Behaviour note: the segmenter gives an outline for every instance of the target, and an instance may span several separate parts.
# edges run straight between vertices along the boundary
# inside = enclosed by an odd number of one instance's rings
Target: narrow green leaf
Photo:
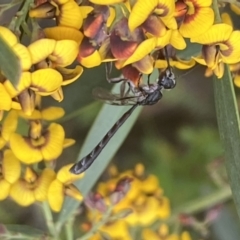
[[[121,145],[129,132],[130,131],[140,112],[142,107],[138,107],[134,112],[113,137],[101,153],[97,159],[92,165],[86,172],[84,178],[74,184],[80,189],[85,197],[92,188],[96,182],[99,177],[112,159],[114,155]],[[102,108],[90,131],[82,148],[79,155],[78,161],[89,153],[98,143],[102,138],[114,124],[129,108],[129,106],[124,107],[120,106],[113,106],[105,104]],[[57,227],[60,228],[63,223],[70,217],[79,205],[79,203],[72,199],[67,198],[60,214],[58,223]],[[114,86],[114,92],[118,92],[119,86]]]
[[[12,235],[10,235],[6,233],[7,237],[8,236],[14,235],[14,239],[33,239],[34,236],[34,239],[40,239],[40,237],[46,237],[46,232],[44,232],[38,229],[25,225],[7,224],[2,226],[6,228],[6,230]]]
[[[237,210],[239,217],[240,217],[240,156],[240,140],[239,117],[238,110],[235,96],[232,78],[229,70],[228,66],[225,66],[225,70],[223,78],[220,80],[214,77],[214,90],[216,111],[220,137],[224,147],[226,161],[226,165],[229,181],[232,191],[233,197]]]
[[[7,78],[7,80],[8,78],[15,87],[17,84],[21,74],[21,65],[19,60],[15,53],[12,50],[6,43],[2,38],[0,35],[0,69]]]

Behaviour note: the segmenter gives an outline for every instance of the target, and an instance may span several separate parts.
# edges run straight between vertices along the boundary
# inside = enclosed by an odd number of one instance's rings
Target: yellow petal
[[[29,70],[32,64],[31,61],[31,57],[27,47],[24,46],[24,45],[17,43],[17,44],[13,46],[13,50],[18,57],[19,57],[21,64],[21,66],[24,71]]]
[[[9,111],[11,109],[12,101],[10,96],[6,90],[2,83],[0,83],[0,100],[1,98],[0,105],[0,110],[5,110]]]
[[[214,21],[214,12],[212,8],[205,7],[207,8],[197,8],[193,14],[187,14],[187,15],[184,20],[179,29],[179,30],[183,37],[189,38],[196,37],[204,33],[209,30],[209,28],[213,25]]]
[[[10,147],[12,150],[15,156],[21,161],[27,164],[37,163],[38,162],[42,160],[42,155],[39,149],[35,148],[27,138],[23,138],[21,135],[14,133],[11,135],[10,142]]]
[[[41,39],[34,42],[28,46],[28,49],[30,53],[32,61],[32,65],[33,64],[37,63],[47,58],[52,53],[54,49],[56,44],[56,40],[50,39]]]
[[[83,67],[79,65],[78,65],[74,68],[76,69],[71,69],[63,68],[59,67],[55,69],[58,70],[61,74],[63,78],[63,82],[62,85],[63,86],[67,85],[77,80],[83,72]]]
[[[124,62],[123,66],[125,66],[134,62],[136,62],[142,59],[153,50],[156,46],[156,38],[150,38],[140,43],[139,45],[132,55]]]
[[[234,78],[234,84],[238,87],[240,87],[240,75],[236,75]]]
[[[63,99],[64,98],[62,88],[61,87],[57,89],[58,90],[51,94],[51,95],[56,101],[61,102]]]
[[[19,93],[20,92],[21,92],[26,89],[29,88],[30,84],[31,85],[32,78],[31,80],[31,73],[29,72],[23,72],[20,79],[19,78],[19,82],[16,87]]]
[[[71,183],[79,179],[83,178],[84,174],[85,173],[82,173],[78,175],[72,173],[68,170],[73,166],[73,164],[69,164],[64,166],[58,171],[57,175],[57,179],[61,182],[66,185]]]
[[[78,43],[72,40],[61,40],[57,42],[53,52],[49,57],[49,59],[53,61],[55,65],[63,67],[67,66],[73,63],[73,62],[76,58],[78,53]]]
[[[156,47],[161,48],[162,48],[169,44],[170,42],[171,37],[172,33],[172,30],[168,30],[164,36],[156,38]]]
[[[184,60],[178,59],[178,61],[176,61],[174,66],[179,69],[188,69],[193,67],[193,65],[194,67],[196,63],[194,59],[191,59],[187,61],[188,60]]]
[[[10,192],[10,195],[16,203],[17,202],[19,205],[24,206],[28,206],[34,203],[35,201],[34,195],[32,190],[29,189],[26,184],[27,183],[22,180],[20,180],[16,182],[12,185]]]
[[[79,188],[76,188],[72,183],[70,186],[69,184],[66,188],[65,186],[65,195],[66,195],[75,199],[79,201],[82,201],[83,199],[83,197],[81,193],[78,189]]]
[[[221,16],[223,23],[225,23],[231,26],[233,26],[232,20],[229,14],[225,12],[221,14]]]
[[[64,139],[63,148],[66,148],[72,146],[74,144],[75,144],[76,141],[73,139],[66,139],[68,138]]]
[[[186,43],[184,39],[178,30],[172,30],[171,38],[170,39],[170,43],[173,47],[177,49],[182,50],[186,48]]]
[[[61,118],[63,115],[64,117],[65,112],[63,108],[59,107],[49,107],[47,108],[42,110],[42,119],[49,121],[50,121]]]
[[[15,182],[19,179],[21,172],[21,167],[20,162],[15,156],[11,150],[8,149],[4,151],[4,155],[3,164],[2,166],[4,178],[11,184]]]
[[[190,236],[189,232],[185,231],[181,233],[181,240],[192,240],[191,236]]]
[[[61,75],[58,71],[48,68],[50,69],[40,69],[32,73],[32,84],[31,84],[34,88],[36,92],[41,93],[43,92],[51,94],[51,92],[57,90],[61,85],[63,80]]]
[[[221,24],[216,24],[210,27],[209,30],[202,34],[198,36],[191,38],[191,42],[196,42],[202,44],[215,44],[218,42],[223,42],[228,40],[232,32],[232,27],[227,24],[223,23],[219,23]]]
[[[82,65],[87,68],[92,68],[100,65],[101,63],[101,57],[98,51],[96,49],[93,54],[92,54],[87,57],[80,57],[82,58],[77,60],[82,64],[80,65]]]
[[[116,17],[116,12],[114,8],[110,7],[109,8],[109,16],[107,20],[106,26],[109,27],[110,27]]]
[[[86,17],[87,17],[89,13],[93,11],[94,8],[91,6],[79,6],[79,8],[81,12],[81,14],[84,20]]]
[[[2,127],[1,134],[3,138],[7,141],[9,141],[9,139],[12,133],[16,131],[17,126],[18,122],[18,115],[16,111],[13,110],[9,112],[4,121]]]
[[[124,2],[124,0],[103,0],[105,1],[97,0],[89,0],[89,2],[91,2],[95,4],[103,5],[107,5],[119,3]]]
[[[58,212],[61,210],[64,199],[64,194],[63,196],[64,191],[64,187],[62,183],[57,180],[53,180],[48,189],[48,195],[47,193],[48,201],[50,206],[53,211]]]
[[[137,69],[140,73],[147,74],[151,74],[153,71],[153,61],[152,57],[151,57],[148,55],[144,57],[140,60],[132,64],[133,67],[137,68]]]
[[[138,0],[134,5],[131,13],[130,14],[128,22],[129,28],[132,31],[137,27],[142,24],[158,5],[158,0],[147,0],[149,1],[142,0]]]
[[[221,55],[224,62],[230,64],[236,63],[240,61],[240,48],[239,44],[240,40],[240,31],[233,31],[226,43],[228,45],[229,49],[225,51],[221,51],[222,55]],[[221,47],[220,48],[221,50]]]
[[[230,4],[230,7],[233,12],[238,15],[240,15],[240,9],[237,5],[233,4]]]
[[[75,1],[68,1],[68,2],[62,5],[61,4],[60,13],[61,11],[60,16],[58,20],[59,21],[58,25],[61,26],[71,27],[76,29],[80,29],[80,26],[81,28],[83,22],[83,18],[81,12],[81,11],[78,5]]]
[[[9,182],[4,179],[0,179],[0,190],[1,188],[0,195],[0,200],[3,200],[7,198],[9,194],[11,185],[10,184]]]
[[[44,160],[48,161],[53,160],[60,156],[61,152],[62,154],[63,147],[64,135],[65,135],[63,127],[59,124],[53,123],[48,127],[48,132],[46,136],[46,143],[42,146],[41,150],[42,154]]]
[[[157,233],[156,233],[152,230],[148,228],[144,228],[142,234],[143,240],[147,240],[151,239],[152,240],[159,240],[159,237]]]
[[[15,46],[13,45],[17,44],[18,41],[16,36],[7,28],[2,26],[0,26],[0,35],[10,47]]]
[[[83,34],[78,30],[73,28],[61,26],[55,26],[57,27],[46,28],[45,27],[44,32],[47,38],[58,40],[74,40],[79,45],[81,42],[83,38]]]
[[[50,185],[55,178],[56,176],[55,172],[51,169],[45,168],[41,174],[37,181],[38,186],[37,187],[34,191],[34,195],[36,200],[41,201],[45,201],[47,198],[48,189]]]
[[[19,116],[26,119],[37,120],[42,118],[41,113],[40,111],[35,109],[32,113],[33,114],[29,115],[26,114],[22,111],[20,111],[18,112]]]

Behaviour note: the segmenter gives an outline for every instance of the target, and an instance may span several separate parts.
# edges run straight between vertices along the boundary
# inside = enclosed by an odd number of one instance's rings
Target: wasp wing
[[[103,101],[108,104],[113,105],[133,105],[137,104],[138,97],[137,97],[133,95],[128,95],[124,96],[124,97],[119,94],[115,94],[105,89],[101,88],[95,88],[92,93],[95,99]]]

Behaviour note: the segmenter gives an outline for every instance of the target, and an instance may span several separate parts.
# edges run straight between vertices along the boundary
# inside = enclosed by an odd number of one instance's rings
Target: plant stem
[[[213,0],[212,6],[214,13],[215,19],[214,20],[214,24],[221,23],[222,21],[219,11],[218,5],[218,1],[217,0]]]
[[[74,218],[73,216],[65,223],[65,227],[66,239],[69,240],[73,240],[73,228]]]
[[[55,225],[53,220],[52,213],[47,201],[46,201],[42,203],[42,207],[43,211],[46,221],[47,226],[49,231],[54,238],[55,239],[57,240],[58,239],[58,235],[56,230]]]
[[[34,0],[25,0],[23,5],[21,9],[22,10],[17,13],[18,14],[17,17],[18,15],[16,22],[15,21],[14,31],[18,31],[21,25],[25,20],[31,5],[34,3]]]
[[[87,240],[97,232],[103,225],[107,223],[109,219],[112,212],[112,207],[110,206],[107,210],[103,217],[102,217],[101,221],[98,221],[100,222],[94,224],[90,231],[84,235],[84,236],[77,239],[75,240]]]
[[[212,193],[199,199],[193,200],[193,201],[183,205],[174,210],[172,216],[167,220],[168,224],[170,222],[176,221],[180,213],[193,214],[199,212],[200,212],[216,205],[224,202],[232,198],[232,195],[230,187],[225,187]]]

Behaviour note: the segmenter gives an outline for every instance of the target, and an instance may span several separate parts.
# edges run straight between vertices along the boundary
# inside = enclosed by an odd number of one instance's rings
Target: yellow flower
[[[129,29],[132,31],[137,27],[141,25],[142,23],[142,27],[148,32],[156,36],[160,37],[164,35],[166,31],[166,26],[170,29],[176,29],[177,27],[176,21],[173,17],[175,7],[175,3],[174,1],[164,0],[149,0],[151,1],[138,0],[134,5],[130,14],[128,23],[129,25]]]
[[[0,200],[3,200],[9,196],[11,185],[15,183],[18,179],[20,177],[21,169],[20,161],[18,160],[12,152],[10,149],[4,151],[4,154],[1,167],[0,168],[0,190],[1,188],[0,195]]]
[[[187,231],[182,232],[181,235],[175,234],[174,233],[172,234],[169,233],[169,228],[166,224],[162,224],[161,226],[160,224],[158,231],[154,231],[148,228],[144,229],[142,232],[142,236],[143,240],[150,240],[148,239],[155,240],[190,240],[192,239],[190,235]]]
[[[48,190],[48,201],[50,206],[52,210],[58,212],[61,210],[64,200],[64,196],[67,195],[72,197],[79,201],[81,201],[83,197],[79,191],[72,183],[77,180],[81,179],[84,175],[84,173],[77,175],[70,173],[69,169],[74,165],[72,163],[61,168],[58,172],[56,177],[51,183]]]
[[[213,0],[203,0],[199,1],[191,0],[180,0],[176,2],[176,8],[175,15],[177,19],[177,20],[180,24],[179,30],[183,37],[188,38],[190,38],[201,35],[205,32],[213,25],[214,21],[214,12],[212,8],[211,9],[212,1]]]
[[[45,168],[40,175],[37,175],[31,168],[27,167],[24,176],[24,178],[20,179],[12,185],[10,193],[10,195],[15,202],[22,206],[28,206],[32,204],[36,201],[44,201],[47,199],[47,195],[48,187],[55,177],[55,172],[51,169]]]
[[[0,149],[2,149],[4,147],[7,142],[8,144],[11,134],[15,132],[17,127],[18,119],[18,115],[16,111],[12,110],[13,111],[10,111],[4,120],[4,121],[1,127],[0,142]]]
[[[40,131],[40,135],[36,138],[28,137],[24,137],[17,133],[13,133],[10,138],[10,147],[14,153],[20,160],[26,164],[30,164],[38,162],[42,160],[51,161],[59,157],[64,147],[64,135],[65,135],[63,127],[60,125],[55,123],[51,123],[48,128],[43,131]],[[41,128],[38,123],[37,125],[33,124],[30,133],[35,131],[34,127]],[[31,122],[34,123],[36,122]]]
[[[205,63],[220,79],[223,74],[223,63],[232,64],[239,62],[240,58],[240,48],[239,44],[240,38],[240,31],[232,31],[232,27],[227,24],[223,23],[221,24],[216,24],[212,26],[209,30],[200,36],[192,38],[191,41],[203,44],[202,50],[202,54],[203,60],[198,58],[194,58],[197,62],[201,63],[201,62]]]

